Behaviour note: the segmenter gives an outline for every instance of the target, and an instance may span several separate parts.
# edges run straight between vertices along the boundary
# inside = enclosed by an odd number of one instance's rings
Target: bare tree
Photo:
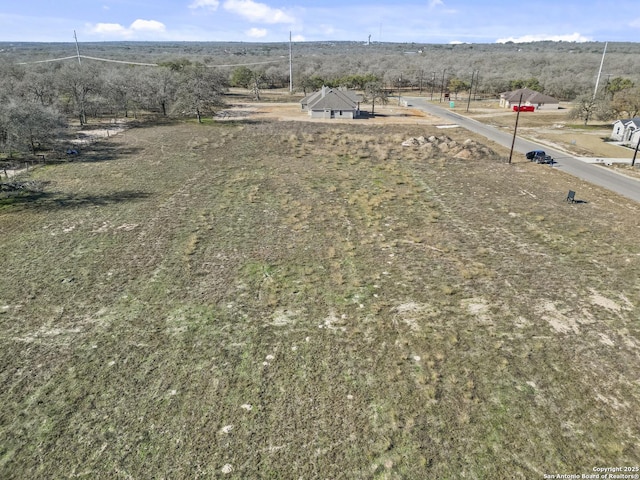
[[[375,117],[375,103],[377,99],[383,105],[387,103],[387,95],[385,90],[381,81],[373,81],[366,84],[364,89],[365,93],[366,99],[371,102],[372,107],[371,111],[371,115]]]
[[[55,79],[57,73],[54,66],[48,64],[46,65],[40,65],[32,66],[25,74],[20,85],[20,92],[27,98],[34,99],[44,106],[56,104],[58,90]]]
[[[37,150],[45,144],[55,139],[61,129],[66,126],[66,121],[59,111],[50,106],[43,106],[39,102],[14,100],[3,106],[0,112],[0,129],[3,133],[2,137],[4,150],[10,154],[14,151],[29,151],[35,155]]]
[[[186,114],[195,114],[199,123],[202,123],[202,114],[212,114],[216,107],[224,105],[222,95],[227,87],[227,82],[225,77],[216,70],[205,67],[201,65],[194,65],[186,68],[181,72],[183,76],[177,94],[177,103],[176,107]]]
[[[95,69],[90,69],[74,64],[70,64],[63,69],[59,77],[61,83],[60,87],[63,93],[67,94],[72,102],[74,114],[78,117],[81,125],[86,124],[88,104],[90,99],[90,94],[99,94],[101,87],[101,76],[96,73]]]
[[[147,105],[154,108],[158,105],[165,117],[168,111],[168,105],[175,101],[178,88],[178,73],[173,69],[166,67],[161,67],[150,70],[143,71],[141,77],[141,81],[143,88],[143,95],[145,96]]]
[[[110,106],[116,119],[121,111],[124,117],[128,117],[129,110],[132,99],[132,89],[134,84],[129,77],[129,69],[114,68],[106,72],[104,76],[104,86],[103,90],[105,99]]]
[[[589,120],[593,118],[601,120],[608,120],[612,118],[614,112],[609,101],[598,97],[595,98],[591,95],[587,94],[579,97],[574,101],[574,105],[572,109],[569,113],[570,118],[579,119],[583,120],[585,125],[587,125]]]

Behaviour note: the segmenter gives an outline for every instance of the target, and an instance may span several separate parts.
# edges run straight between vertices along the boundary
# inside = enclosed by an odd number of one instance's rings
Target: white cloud
[[[432,9],[438,6],[444,6],[444,4],[442,0],[430,0],[428,5],[429,9]]]
[[[126,36],[128,30],[123,26],[119,24],[109,23],[99,23],[90,27],[91,32],[104,35],[119,35]]]
[[[638,17],[630,22],[629,25],[630,26],[634,28],[640,28],[640,17]]]
[[[546,34],[526,35],[519,37],[513,37],[497,39],[495,43],[505,43],[509,42],[518,43],[525,43],[541,41],[554,41],[577,42],[587,42],[592,41],[592,39],[584,36],[576,32],[577,33],[562,35],[550,35]]]
[[[295,42],[303,42],[305,41],[305,37],[302,35],[298,34],[292,36],[292,41]]]
[[[255,28],[255,27],[245,32],[246,35],[252,38],[261,38],[265,37],[268,33],[267,29]]]
[[[219,0],[194,0],[189,6],[190,9],[195,9],[202,8],[214,11],[219,7]]]
[[[137,19],[128,27],[119,24],[111,23],[100,23],[88,26],[89,32],[112,38],[120,37],[123,38],[132,38],[138,36],[135,34],[164,33],[166,29],[165,25],[163,23],[153,20],[149,20]]]
[[[226,0],[223,5],[223,8],[228,11],[239,15],[251,21],[271,24],[280,23],[294,23],[295,19],[282,10],[272,8],[263,3],[256,2],[252,0]]]
[[[129,28],[132,31],[160,32],[163,32],[167,29],[163,23],[153,20],[146,20],[138,19],[133,22]]]

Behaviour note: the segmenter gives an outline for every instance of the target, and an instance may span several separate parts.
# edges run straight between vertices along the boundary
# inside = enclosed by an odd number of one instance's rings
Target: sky
[[[526,2],[495,0],[368,0],[322,0],[313,2],[297,0],[29,0],[6,1],[0,7],[0,42],[71,42],[75,31],[80,42],[113,41],[224,41],[247,42],[288,42],[290,33],[294,42],[313,41],[369,41],[375,42],[464,43],[528,42],[542,40],[581,42],[589,41],[640,42],[640,11],[637,0],[537,0]]]

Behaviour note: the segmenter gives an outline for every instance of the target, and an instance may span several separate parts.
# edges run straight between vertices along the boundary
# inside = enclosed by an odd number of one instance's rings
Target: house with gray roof
[[[363,100],[361,96],[352,91],[323,86],[322,89],[307,96],[300,101],[302,110],[307,112],[313,118],[321,118],[328,119],[335,118],[352,119],[360,116],[360,102]]]
[[[512,91],[503,93],[500,96],[500,106],[509,109],[519,104],[521,94],[522,96],[522,106],[534,106],[538,110],[554,110],[559,109],[559,101],[555,98],[535,91],[528,88],[523,88]]]
[[[614,122],[611,137],[612,140],[626,143],[633,143],[634,139],[637,139],[636,134],[640,135],[640,117],[637,117],[629,119],[620,119]]]

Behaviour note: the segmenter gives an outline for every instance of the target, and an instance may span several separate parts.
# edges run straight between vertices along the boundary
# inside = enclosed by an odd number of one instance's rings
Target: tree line
[[[25,66],[9,66],[0,72],[0,147],[6,156],[11,157],[14,153],[29,152],[35,155],[39,149],[50,149],[53,142],[72,120],[81,126],[88,123],[89,119],[108,116],[114,118],[137,118],[140,112],[156,112],[161,115],[195,116],[200,122],[204,114],[208,115],[224,104],[223,97],[228,86],[227,73],[187,61],[174,61],[155,67],[143,67],[104,65],[95,62],[79,64],[74,62],[41,64]]]
[[[229,86],[245,88],[258,100],[263,90],[289,87],[288,44],[196,43],[172,44],[158,42],[130,43],[82,44],[85,55],[110,56],[114,61],[131,60],[156,63],[155,67],[110,64],[87,60],[19,65],[25,61],[41,61],[69,51],[70,44],[1,44],[0,69],[0,147],[6,156],[19,152],[36,153],[39,148],[48,148],[70,119],[84,126],[92,118],[108,116],[134,118],[141,112],[155,112],[159,115],[195,116],[199,120],[221,108]],[[500,93],[525,86],[563,100],[575,101],[575,116],[584,120],[637,116],[640,110],[640,47],[636,44],[609,44],[606,71],[598,92],[593,90],[603,45],[598,43],[537,42],[529,44],[477,45],[362,44],[354,42],[309,42],[295,45],[293,57],[293,85],[296,92],[305,95],[324,86],[342,86],[362,91],[375,109],[375,102],[384,103],[391,92],[402,89],[433,96],[445,91],[455,95],[473,92],[474,98],[496,98]]]

